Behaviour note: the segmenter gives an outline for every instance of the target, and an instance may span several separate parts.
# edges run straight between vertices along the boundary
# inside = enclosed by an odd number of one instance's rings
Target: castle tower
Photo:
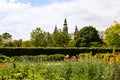
[[[74,35],[76,35],[78,31],[78,29],[76,25]]]
[[[54,33],[58,32],[57,27],[57,25],[55,25]]]
[[[63,26],[63,32],[68,33],[67,21],[66,18],[65,18]]]

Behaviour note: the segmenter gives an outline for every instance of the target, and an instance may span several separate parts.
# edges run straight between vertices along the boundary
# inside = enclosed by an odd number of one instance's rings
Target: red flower
[[[3,67],[5,65],[1,63],[0,62],[0,67]]]

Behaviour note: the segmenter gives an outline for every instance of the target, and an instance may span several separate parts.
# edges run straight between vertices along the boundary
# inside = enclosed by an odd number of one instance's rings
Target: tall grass
[[[14,59],[14,61],[9,63],[4,63],[6,64],[2,67],[0,67],[0,80],[120,80],[120,62],[118,61],[119,57],[117,56],[115,57],[114,55],[113,57],[109,59],[109,54],[104,55],[104,57],[99,55],[92,56],[89,54],[85,54],[87,55],[81,55],[78,61],[73,61],[67,60],[65,61],[57,60],[54,58],[56,61],[48,60],[48,58],[45,62],[44,60],[45,58],[42,54],[42,56],[31,56],[29,57],[25,56],[19,57],[19,59],[15,57],[11,59]],[[44,58],[43,60],[39,60],[42,58],[41,57],[43,57]],[[109,63],[113,60],[116,60],[112,62],[114,63]],[[59,57],[57,54],[58,58],[57,59],[59,59]],[[62,56],[63,55],[61,55],[60,60]],[[49,59],[51,59],[51,56],[50,57]],[[52,56],[53,58],[53,54]],[[55,54],[54,56],[56,56]],[[63,60],[63,58],[61,59]],[[38,60],[36,59],[40,59]]]
[[[101,62],[101,61],[82,60],[81,60],[77,62],[61,62],[63,61],[59,62],[60,61],[54,62],[17,62],[13,65],[9,66],[7,66],[0,68],[0,80],[18,79],[19,80],[23,79],[26,80],[24,79],[34,80],[32,79],[37,80],[110,80],[111,78],[111,73],[110,69],[109,64]]]

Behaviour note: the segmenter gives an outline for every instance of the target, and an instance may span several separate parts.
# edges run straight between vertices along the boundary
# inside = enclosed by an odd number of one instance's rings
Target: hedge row
[[[63,61],[65,57],[65,55],[61,54],[54,54],[50,55],[44,55],[30,56],[25,56],[27,55],[23,56],[13,56],[12,58],[13,60],[19,62],[17,61],[22,62],[35,62],[48,61]]]
[[[12,48],[0,48],[0,54],[2,54],[8,56],[14,56],[29,55],[33,55],[31,56],[43,54],[47,55],[56,54],[62,54],[67,55],[65,54],[74,55],[82,53],[86,53],[87,51],[87,53],[92,52],[93,54],[93,55],[100,52],[101,53],[108,53],[106,52],[112,53],[113,51],[113,49],[111,48],[74,48],[76,47],[71,48],[73,47],[69,48],[65,47],[57,48],[16,48],[10,47]],[[120,52],[120,49],[116,49],[117,52]]]

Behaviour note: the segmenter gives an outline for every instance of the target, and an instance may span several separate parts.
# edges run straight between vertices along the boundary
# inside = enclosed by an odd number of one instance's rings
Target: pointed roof
[[[65,25],[67,25],[67,19],[65,17],[64,24]]]
[[[57,29],[57,25],[55,25],[55,29]]]
[[[75,26],[75,30],[74,35],[77,34],[78,30],[77,26]]]
[[[65,18],[63,26],[63,32],[68,33],[68,28],[67,23],[67,19]]]
[[[75,31],[78,31],[77,24],[75,27]]]
[[[57,25],[55,25],[54,33],[55,33],[59,30],[57,30]]]

